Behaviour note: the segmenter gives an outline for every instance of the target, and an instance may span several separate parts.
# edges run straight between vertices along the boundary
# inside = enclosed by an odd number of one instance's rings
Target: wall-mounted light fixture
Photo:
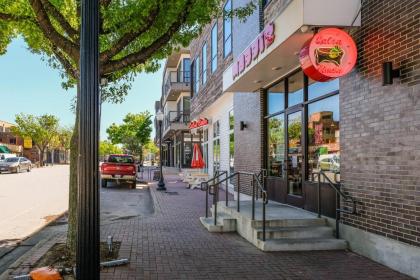
[[[392,62],[384,62],[383,65],[383,86],[388,85],[392,85],[393,83],[393,79],[395,78],[399,78],[400,76],[400,68],[396,69],[393,69],[392,64]]]
[[[240,130],[243,131],[246,127],[247,129],[247,124],[243,121],[240,121]]]

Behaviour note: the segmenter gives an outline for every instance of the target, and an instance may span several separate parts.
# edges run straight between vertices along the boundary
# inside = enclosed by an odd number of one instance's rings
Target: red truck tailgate
[[[112,163],[103,163],[101,167],[101,173],[103,174],[116,175],[131,175],[136,174],[136,165],[132,164]]]

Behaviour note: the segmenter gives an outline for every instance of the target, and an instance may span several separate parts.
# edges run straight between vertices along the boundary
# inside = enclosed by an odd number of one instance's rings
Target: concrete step
[[[294,239],[301,238],[331,238],[333,234],[333,228],[326,226],[309,226],[311,227],[303,226],[298,227],[266,227],[266,239],[273,239],[294,238]],[[255,228],[254,231],[256,231],[257,238],[262,239],[263,234],[263,230],[261,226],[261,228]]]
[[[299,227],[308,226],[306,227],[317,226],[325,226],[327,221],[323,218],[313,218],[311,219],[286,219],[270,220],[266,220],[266,227]],[[262,220],[253,220],[255,221],[251,221],[251,225],[254,229],[258,228],[262,228],[263,223]]]
[[[200,221],[205,228],[210,232],[223,232],[223,225],[217,222],[215,226],[213,217],[200,217]]]
[[[209,232],[235,232],[236,230],[236,219],[233,218],[228,215],[221,213],[219,213],[216,220],[216,226],[214,223],[214,218],[212,217],[200,217],[201,222],[206,228]]]
[[[304,251],[327,250],[343,250],[347,249],[347,241],[341,239],[327,238],[284,238],[282,239],[267,239],[265,242],[259,239],[257,247],[264,251]]]

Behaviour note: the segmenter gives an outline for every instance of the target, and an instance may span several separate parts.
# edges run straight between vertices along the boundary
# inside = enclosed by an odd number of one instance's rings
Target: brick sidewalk
[[[409,278],[359,255],[345,251],[289,252],[263,253],[238,235],[233,233],[216,234],[207,232],[199,221],[199,217],[204,215],[204,192],[197,190],[188,190],[183,183],[174,183],[175,177],[170,176],[167,185],[169,192],[175,192],[179,194],[170,194],[159,192],[152,185],[151,190],[155,205],[155,215],[151,217],[131,219],[104,229],[103,235],[112,234],[116,240],[123,241],[120,256],[130,258],[129,266],[109,269],[102,273],[101,279],[409,279]]]
[[[101,272],[101,279],[213,279],[374,279],[411,279],[359,255],[345,251],[284,252],[266,253],[259,250],[236,233],[208,233],[200,223],[199,217],[204,215],[204,199],[205,193],[197,189],[193,190],[186,189],[184,183],[176,182],[177,176],[167,176],[167,187],[170,194],[156,191],[156,185],[151,185],[151,191],[154,202],[155,211],[154,215],[146,217],[138,217],[126,220],[121,220],[101,227],[102,240],[109,235],[113,235],[115,241],[121,241],[120,258],[129,258],[130,265],[107,269]],[[31,265],[55,243],[65,241],[65,235],[61,234],[39,246],[35,253],[26,260],[18,267],[11,270],[13,275],[23,274],[30,270]]]

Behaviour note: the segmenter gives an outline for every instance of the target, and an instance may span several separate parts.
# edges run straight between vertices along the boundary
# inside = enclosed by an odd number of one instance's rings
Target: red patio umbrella
[[[196,143],[195,145],[194,143],[193,156],[191,164],[191,167],[194,168],[204,168],[205,166],[205,165],[200,148],[198,144]]]

